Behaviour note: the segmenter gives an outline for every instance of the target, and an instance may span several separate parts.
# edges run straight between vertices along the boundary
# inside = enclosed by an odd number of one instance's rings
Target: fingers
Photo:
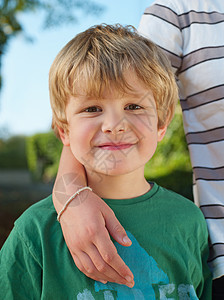
[[[80,260],[77,255],[72,254],[73,259],[75,263],[79,270],[83,273],[88,277],[96,281],[99,281],[105,284],[108,280],[108,278],[107,277],[105,281],[105,275],[103,280],[101,277],[102,277],[100,273],[98,277],[98,275],[97,271],[94,266],[91,260],[88,255],[86,255],[83,251],[82,255],[80,252],[79,254]],[[88,266],[86,270],[85,268],[81,262],[80,259],[84,260],[86,261],[85,265]],[[88,271],[90,267],[93,271],[92,272],[88,272]]]
[[[79,269],[82,272],[88,277],[94,280],[99,281],[105,284],[108,281],[126,285],[131,288],[135,284],[128,282],[117,273],[108,265],[106,264],[95,247],[93,247],[91,253],[92,258],[96,259],[96,267],[90,258],[89,255],[84,252],[79,252],[78,255],[72,255],[74,261],[76,265]]]
[[[107,230],[105,228],[105,232],[101,232],[101,236],[99,233],[95,242],[95,246],[97,250],[102,258],[103,262],[105,262],[106,266],[110,266],[110,270],[108,268],[107,270],[107,274],[108,276],[113,278],[116,282],[121,283],[118,281],[121,277],[122,278],[126,280],[126,283],[130,283],[133,284],[134,282],[134,277],[131,271],[121,258],[119,254],[118,255],[117,250],[115,246],[111,240]],[[96,267],[99,265],[97,259],[98,261],[98,259],[97,255],[96,257],[91,256],[93,262]],[[112,270],[114,271],[112,273],[111,270]]]
[[[132,243],[128,236],[127,235],[125,229],[123,228],[112,210],[110,211],[108,211],[108,210],[104,212],[105,224],[111,236],[119,243],[124,246],[130,246]]]
[[[102,215],[98,220],[101,225],[97,224],[88,227],[88,231],[86,233],[87,240],[92,241],[92,245],[94,245],[97,251],[93,251],[93,247],[89,244],[88,248],[83,248],[84,245],[80,245],[79,249],[81,249],[90,256],[91,259],[96,268],[103,274],[105,273],[104,267],[106,270],[108,277],[113,278],[113,282],[121,283],[119,280],[121,277],[127,281],[125,282],[133,284],[133,275],[128,267],[121,258],[117,252],[117,250],[111,239],[107,229],[105,226],[105,220]],[[112,214],[114,215],[113,211],[111,210]],[[102,260],[99,259],[102,258]]]
[[[111,240],[108,232],[104,225],[99,231],[99,226],[89,226],[84,235],[87,240],[83,240],[78,236],[74,239],[73,235],[73,243],[68,243],[70,252],[77,267],[82,272],[87,276],[93,279],[98,281],[105,282],[109,281],[127,285],[129,287],[133,287],[134,283],[133,280],[133,276],[131,272],[120,257],[117,252],[116,248]],[[68,235],[65,235],[65,239],[67,239]],[[83,232],[79,231],[82,236]]]

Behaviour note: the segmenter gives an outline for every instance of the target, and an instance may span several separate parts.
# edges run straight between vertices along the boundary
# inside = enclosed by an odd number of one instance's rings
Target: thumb
[[[105,211],[104,212],[105,225],[111,236],[120,244],[124,246],[129,246],[133,243],[132,242],[127,235],[125,230],[120,223],[116,217],[113,211],[108,207],[110,209]]]

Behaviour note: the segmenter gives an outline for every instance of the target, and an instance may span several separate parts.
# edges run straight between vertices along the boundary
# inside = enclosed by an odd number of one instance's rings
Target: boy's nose
[[[104,121],[102,125],[102,131],[105,133],[109,133],[116,134],[124,132],[126,130],[127,124],[126,119],[114,114],[109,115],[111,116],[106,116]]]

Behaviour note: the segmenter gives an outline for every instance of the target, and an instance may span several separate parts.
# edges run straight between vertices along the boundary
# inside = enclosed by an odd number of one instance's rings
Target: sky
[[[9,42],[7,50],[3,57],[2,64],[3,86],[0,92],[0,137],[9,137],[15,135],[24,135],[29,136],[35,134],[49,131],[51,126],[51,112],[48,89],[48,73],[51,65],[55,57],[64,45],[78,33],[88,28],[93,25],[104,23],[112,24],[117,23],[124,25],[133,25],[137,28],[144,9],[152,3],[152,0],[95,0],[95,2],[103,5],[105,9],[103,13],[99,16],[82,16],[76,24],[68,24],[50,29],[43,30],[43,15],[39,12],[19,15],[27,36],[33,37],[33,42],[28,42],[24,34],[19,34]]]

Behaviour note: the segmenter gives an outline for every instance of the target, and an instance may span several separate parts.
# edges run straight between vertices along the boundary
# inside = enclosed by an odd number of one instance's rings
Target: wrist
[[[69,172],[71,173],[66,173],[61,176],[58,175],[55,181],[52,193],[52,197],[54,206],[57,212],[58,213],[62,208],[66,202],[69,198],[71,196],[77,191],[81,188],[87,185],[85,178],[86,177],[81,175],[83,174],[79,174],[75,172]]]
[[[57,218],[57,219],[60,223],[60,219],[62,215],[71,203],[73,202],[73,207],[75,203],[75,207],[76,206],[80,204],[85,201],[86,198],[88,193],[86,194],[85,192],[85,198],[79,197],[80,193],[84,194],[83,192],[87,190],[89,191],[93,191],[92,190],[90,187],[86,186],[83,187],[79,188],[75,193],[71,195],[67,201],[65,203],[62,208],[59,212]],[[78,201],[75,201],[76,200]]]

